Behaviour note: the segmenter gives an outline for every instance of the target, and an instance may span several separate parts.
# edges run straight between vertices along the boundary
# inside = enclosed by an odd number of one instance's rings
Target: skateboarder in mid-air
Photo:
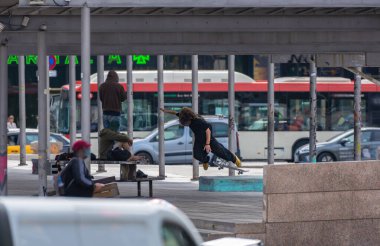
[[[193,157],[203,164],[203,168],[207,171],[209,164],[209,158],[208,153],[212,152],[216,156],[229,162],[229,161],[235,163],[237,167],[241,167],[241,162],[239,158],[227,149],[215,139],[212,135],[212,127],[204,118],[199,115],[194,113],[190,108],[185,107],[179,112],[174,111],[161,108],[162,112],[170,114],[175,115],[180,118],[179,119],[180,124],[184,126],[189,126],[193,132],[195,136],[195,140],[193,148]]]

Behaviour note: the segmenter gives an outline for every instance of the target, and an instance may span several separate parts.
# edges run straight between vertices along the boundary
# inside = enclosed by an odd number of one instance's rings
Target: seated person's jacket
[[[94,184],[91,176],[88,170],[85,165],[84,161],[75,157],[70,160],[70,161],[67,165],[62,171],[61,174],[62,180],[64,184],[64,190],[65,196],[78,197],[92,197],[94,190]]]
[[[99,134],[99,159],[106,160],[109,151],[112,150],[113,146],[116,141],[121,142],[126,142],[130,140],[130,138],[125,134],[116,132],[106,128],[102,130],[101,130]]]

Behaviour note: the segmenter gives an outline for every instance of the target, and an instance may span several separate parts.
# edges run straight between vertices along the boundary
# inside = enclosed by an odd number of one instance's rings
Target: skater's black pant
[[[232,153],[216,140],[216,139],[212,138],[210,142],[211,152],[216,156],[227,161],[231,161],[231,162],[235,163],[236,159],[235,155]],[[196,141],[195,142],[193,148],[193,157],[202,163],[207,163],[209,162],[207,153],[204,149],[204,143],[200,143]]]

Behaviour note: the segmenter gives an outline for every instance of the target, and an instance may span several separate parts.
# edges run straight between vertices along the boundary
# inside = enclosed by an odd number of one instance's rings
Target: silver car
[[[192,163],[192,150],[193,146],[192,141],[192,131],[187,127],[181,126],[178,120],[172,120],[165,124],[164,128],[165,128],[164,134],[165,138],[165,163],[169,163],[171,164],[178,163],[183,164]],[[134,139],[133,151],[136,155],[145,157],[148,163],[158,163],[159,156],[158,149],[158,130],[156,129],[151,132],[148,136],[142,139]],[[218,141],[226,147],[228,147],[228,119],[223,117],[215,116],[204,116],[205,120],[212,125],[212,134]],[[235,134],[237,146],[236,147],[237,150],[236,155],[240,156],[238,133]]]
[[[345,132],[336,136],[325,142],[317,143],[317,162],[347,161],[351,161],[354,160],[354,130],[349,130]],[[361,154],[362,160],[374,160],[379,159],[380,149],[380,128],[372,128],[368,127],[366,128],[362,128]],[[296,150],[294,158],[296,162],[309,162],[309,145],[305,145]]]

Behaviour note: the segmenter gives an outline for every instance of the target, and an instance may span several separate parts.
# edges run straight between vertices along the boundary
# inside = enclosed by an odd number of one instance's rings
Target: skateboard
[[[209,159],[211,160],[210,162],[211,166],[217,166],[219,170],[226,168],[228,168],[237,171],[239,176],[245,172],[249,172],[246,170],[242,169],[238,167],[233,163],[225,160],[221,158],[217,157],[214,155]]]

